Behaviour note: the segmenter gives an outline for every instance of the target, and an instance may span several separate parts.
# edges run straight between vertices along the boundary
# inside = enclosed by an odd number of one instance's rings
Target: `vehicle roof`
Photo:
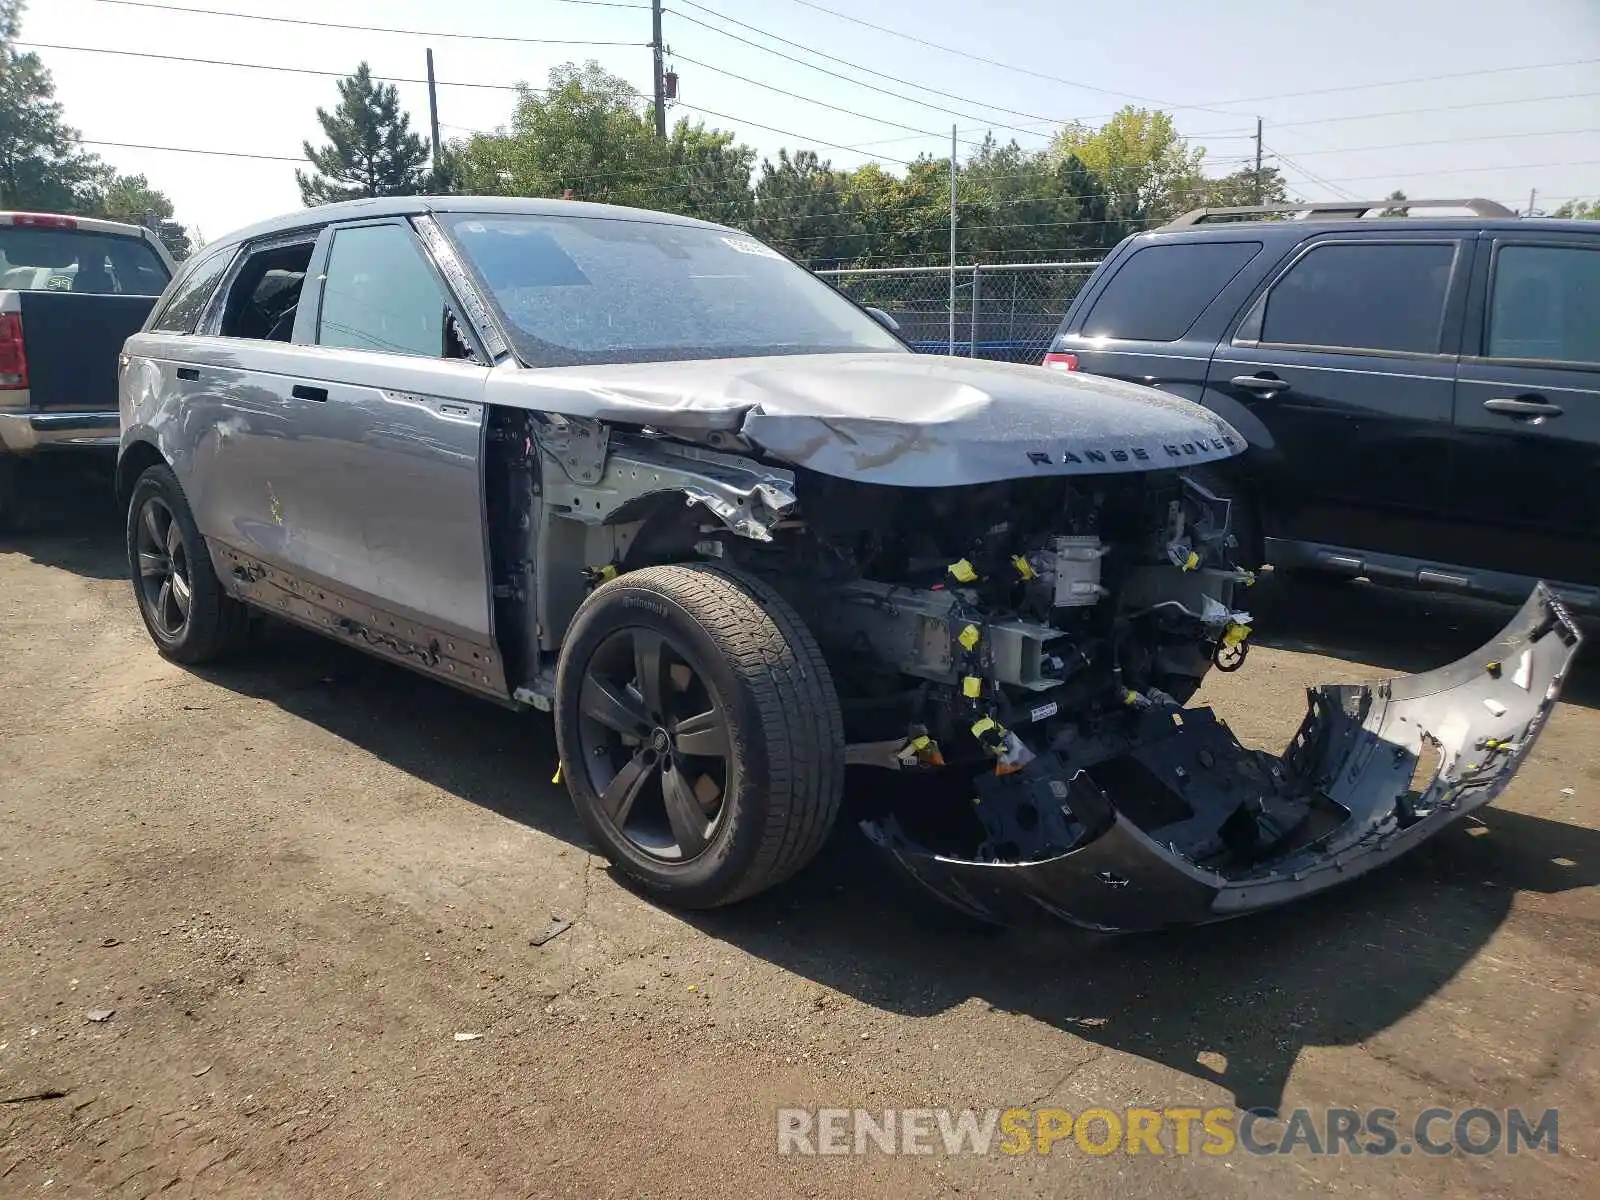
[[[1249,233],[1253,235],[1295,240],[1319,234],[1380,231],[1382,235],[1429,231],[1540,232],[1559,233],[1600,234],[1600,222],[1581,219],[1477,217],[1471,216],[1413,217],[1228,221],[1205,222],[1189,226],[1157,228],[1135,235],[1139,241],[1168,240],[1214,240],[1217,234]]]
[[[60,217],[73,221],[75,230],[145,238],[147,232],[142,226],[73,214],[46,213],[16,210],[0,212],[0,225],[13,225],[17,217]]]
[[[304,229],[311,230],[336,221],[439,213],[476,213],[503,215],[564,216],[636,221],[720,229],[725,227],[679,215],[629,207],[562,199],[468,196],[407,196],[364,199],[312,207],[252,225],[220,237],[213,246],[224,246]]]

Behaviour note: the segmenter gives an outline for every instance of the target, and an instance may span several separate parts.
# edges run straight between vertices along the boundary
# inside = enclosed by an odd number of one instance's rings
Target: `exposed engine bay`
[[[860,787],[864,833],[939,898],[982,918],[1015,923],[1046,915],[1098,930],[1134,930],[1211,920],[1283,901],[1366,871],[1497,794],[1542,726],[1581,638],[1559,601],[1541,586],[1499,641],[1449,668],[1366,687],[1325,687],[1312,692],[1302,730],[1282,757],[1246,748],[1211,710],[1184,707],[1209,669],[1238,670],[1250,653],[1252,572],[1240,566],[1229,501],[1207,475],[1174,467],[1087,475],[1058,474],[940,487],[893,486],[763,462],[734,438],[718,443],[740,454],[654,434],[628,434],[600,427],[506,439],[545,447],[546,478],[528,518],[552,562],[536,587],[528,638],[549,647],[585,588],[644,565],[708,560],[765,580],[797,609],[820,644],[842,702],[849,763],[893,773]],[[561,546],[585,560],[560,566]]]

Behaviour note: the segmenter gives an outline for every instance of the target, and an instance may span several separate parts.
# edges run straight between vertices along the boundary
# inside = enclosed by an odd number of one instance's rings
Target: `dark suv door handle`
[[[296,384],[292,388],[292,396],[297,399],[318,402],[326,402],[328,398],[328,392],[327,388]]]
[[[178,379],[189,381],[198,381],[200,377],[200,373],[197,369],[188,367],[178,367],[175,372]]]
[[[1291,385],[1286,381],[1272,376],[1262,375],[1242,375],[1234,377],[1230,380],[1231,386],[1258,394],[1265,397],[1270,397],[1288,391]]]
[[[1516,398],[1497,398],[1484,401],[1483,408],[1488,411],[1517,418],[1556,417],[1563,415],[1564,409],[1559,405],[1546,402],[1536,397],[1520,397]]]

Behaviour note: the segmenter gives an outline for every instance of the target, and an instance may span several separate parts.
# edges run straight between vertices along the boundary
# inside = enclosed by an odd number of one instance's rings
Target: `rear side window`
[[[320,345],[434,357],[445,355],[446,293],[408,228],[394,224],[336,229],[329,254],[321,306],[317,341]]]
[[[83,294],[160,295],[171,278],[166,267],[154,249],[139,238],[84,230],[0,225],[0,290],[73,292]]]
[[[1600,250],[1568,246],[1510,246],[1502,246],[1497,254],[1489,319],[1487,356],[1498,358],[1551,360],[1600,365]]]
[[[231,255],[220,253],[199,260],[180,276],[172,292],[151,323],[151,330],[178,333],[193,333],[221,277],[231,262]]]
[[[1216,296],[1262,248],[1260,241],[1185,243],[1147,246],[1135,252],[1118,270],[1094,304],[1083,325],[1082,336],[1169,342],[1182,337]]]
[[[1269,292],[1260,342],[1346,349],[1425,353],[1438,353],[1444,311],[1456,250],[1454,243],[1337,243],[1317,246],[1297,261]]]
[[[315,243],[308,242],[264,248],[251,253],[242,265],[231,286],[219,331],[220,336],[289,342],[292,338],[299,301]]]

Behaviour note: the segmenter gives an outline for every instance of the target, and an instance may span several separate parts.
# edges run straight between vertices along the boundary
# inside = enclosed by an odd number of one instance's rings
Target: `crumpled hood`
[[[863,482],[909,487],[983,483],[1025,476],[1114,473],[1191,466],[1242,452],[1246,442],[1226,421],[1196,404],[1149,388],[1089,375],[978,360],[894,353],[801,355],[542,369],[507,367],[494,371],[485,396],[486,402],[679,432],[739,431],[764,452],[796,465]]]

